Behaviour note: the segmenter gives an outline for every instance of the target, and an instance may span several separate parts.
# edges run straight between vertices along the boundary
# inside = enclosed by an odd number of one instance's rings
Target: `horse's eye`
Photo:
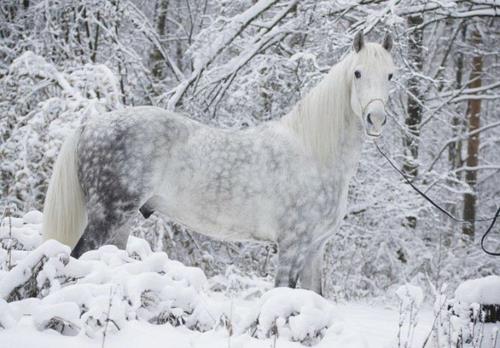
[[[388,80],[390,81],[392,79],[393,75],[391,72],[388,76]]]
[[[358,80],[361,76],[361,75],[360,71],[356,70],[354,73],[355,76]]]

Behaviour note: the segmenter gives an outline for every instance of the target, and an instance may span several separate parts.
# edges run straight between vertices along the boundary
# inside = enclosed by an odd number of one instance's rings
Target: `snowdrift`
[[[126,251],[109,245],[88,252],[79,259],[70,258],[70,248],[52,239],[41,244],[40,233],[41,214],[32,211],[21,219],[13,219],[11,224],[3,224],[0,233],[2,240],[9,240],[9,248],[3,248],[0,257],[4,270],[0,274],[0,329],[8,330],[14,328],[22,318],[30,318],[33,327],[40,331],[52,330],[63,336],[85,336],[91,339],[100,339],[126,329],[131,322],[145,322],[149,324],[183,328],[197,332],[220,331],[229,336],[246,337],[250,340],[282,340],[310,346],[318,344],[333,324],[341,322],[330,303],[315,293],[300,289],[278,288],[265,292],[251,308],[243,307],[235,308],[230,299],[218,296],[209,296],[211,291],[207,278],[199,268],[189,267],[170,259],[165,252],[153,252],[146,241],[131,236]],[[338,324],[335,329],[335,334],[340,333]]]

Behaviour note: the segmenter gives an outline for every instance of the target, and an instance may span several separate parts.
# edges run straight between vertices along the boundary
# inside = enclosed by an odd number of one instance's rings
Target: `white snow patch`
[[[11,270],[1,278],[0,287],[0,298],[6,299],[16,287],[25,282],[30,278],[32,269],[44,259],[48,260],[47,261],[43,270],[39,275],[37,279],[38,283],[42,283],[46,280],[54,276],[58,269],[62,268],[69,258],[70,248],[54,240],[48,240],[30,253]],[[58,283],[55,280],[53,284]]]
[[[6,301],[0,298],[0,330],[4,329],[8,329],[14,327],[16,324],[19,318],[14,314],[14,312],[9,306]]]
[[[406,308],[412,306],[419,308],[422,304],[424,296],[421,288],[410,284],[407,284],[400,287],[396,290],[396,294],[402,303],[403,308]]]
[[[316,343],[323,337],[327,329],[332,325],[334,318],[339,319],[335,316],[332,304],[318,294],[308,290],[284,288],[275,288],[264,294],[256,306],[254,311],[247,319],[251,321],[248,326],[256,329],[255,336],[261,338],[268,338],[274,335],[293,341],[308,343],[306,344]]]
[[[127,248],[126,249],[130,257],[141,260],[145,259],[147,257],[153,253],[149,244],[146,240],[143,239],[130,236],[128,240]]]
[[[65,302],[52,305],[41,305],[37,307],[33,314],[33,321],[35,326],[38,330],[42,331],[50,327],[51,323],[50,322],[54,320],[58,320],[71,323],[79,323],[80,319],[80,310],[77,304],[70,302]]]
[[[32,210],[24,215],[22,219],[27,224],[41,224],[43,219],[43,215],[40,211],[34,210]]]
[[[459,285],[455,292],[455,297],[459,302],[471,304],[473,303],[486,304],[500,304],[500,276],[492,275],[482,278],[468,280]]]

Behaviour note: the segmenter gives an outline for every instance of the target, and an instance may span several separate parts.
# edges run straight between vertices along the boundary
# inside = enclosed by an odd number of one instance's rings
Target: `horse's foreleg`
[[[309,248],[306,252],[305,260],[303,268],[300,274],[300,283],[302,288],[306,289],[311,290],[321,295],[323,294],[323,286],[322,288],[323,280],[322,274],[323,268],[323,259],[325,246],[328,238],[324,238],[311,244]]]
[[[300,283],[302,288],[310,290],[322,295],[322,262],[321,262],[323,254],[321,249],[317,249],[311,248],[307,253],[305,264],[303,269],[300,275]]]
[[[275,281],[275,287],[286,287],[295,288],[301,271],[303,267],[305,258],[304,257],[306,251],[309,244],[306,239],[305,233],[297,234],[290,233],[283,238],[278,241],[279,256],[278,257],[278,269]]]

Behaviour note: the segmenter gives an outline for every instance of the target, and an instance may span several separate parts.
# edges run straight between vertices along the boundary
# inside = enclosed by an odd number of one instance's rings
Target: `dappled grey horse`
[[[363,138],[379,136],[386,118],[385,107],[394,66],[389,52],[392,45],[390,37],[386,36],[382,44],[364,42],[363,34],[356,34],[351,51],[283,118],[243,130],[219,129],[207,126],[180,115],[153,107],[134,107],[104,114],[88,121],[65,141],[55,165],[44,208],[44,237],[56,239],[73,247],[72,256],[78,257],[87,251],[109,243],[125,249],[129,233],[128,223],[139,208],[146,217],[156,210],[195,231],[223,240],[251,240],[275,242],[279,249],[279,263],[275,285],[295,287],[299,278],[302,287],[321,293],[321,261],[324,243],[338,227],[345,213],[349,180],[354,175],[359,160]]]

